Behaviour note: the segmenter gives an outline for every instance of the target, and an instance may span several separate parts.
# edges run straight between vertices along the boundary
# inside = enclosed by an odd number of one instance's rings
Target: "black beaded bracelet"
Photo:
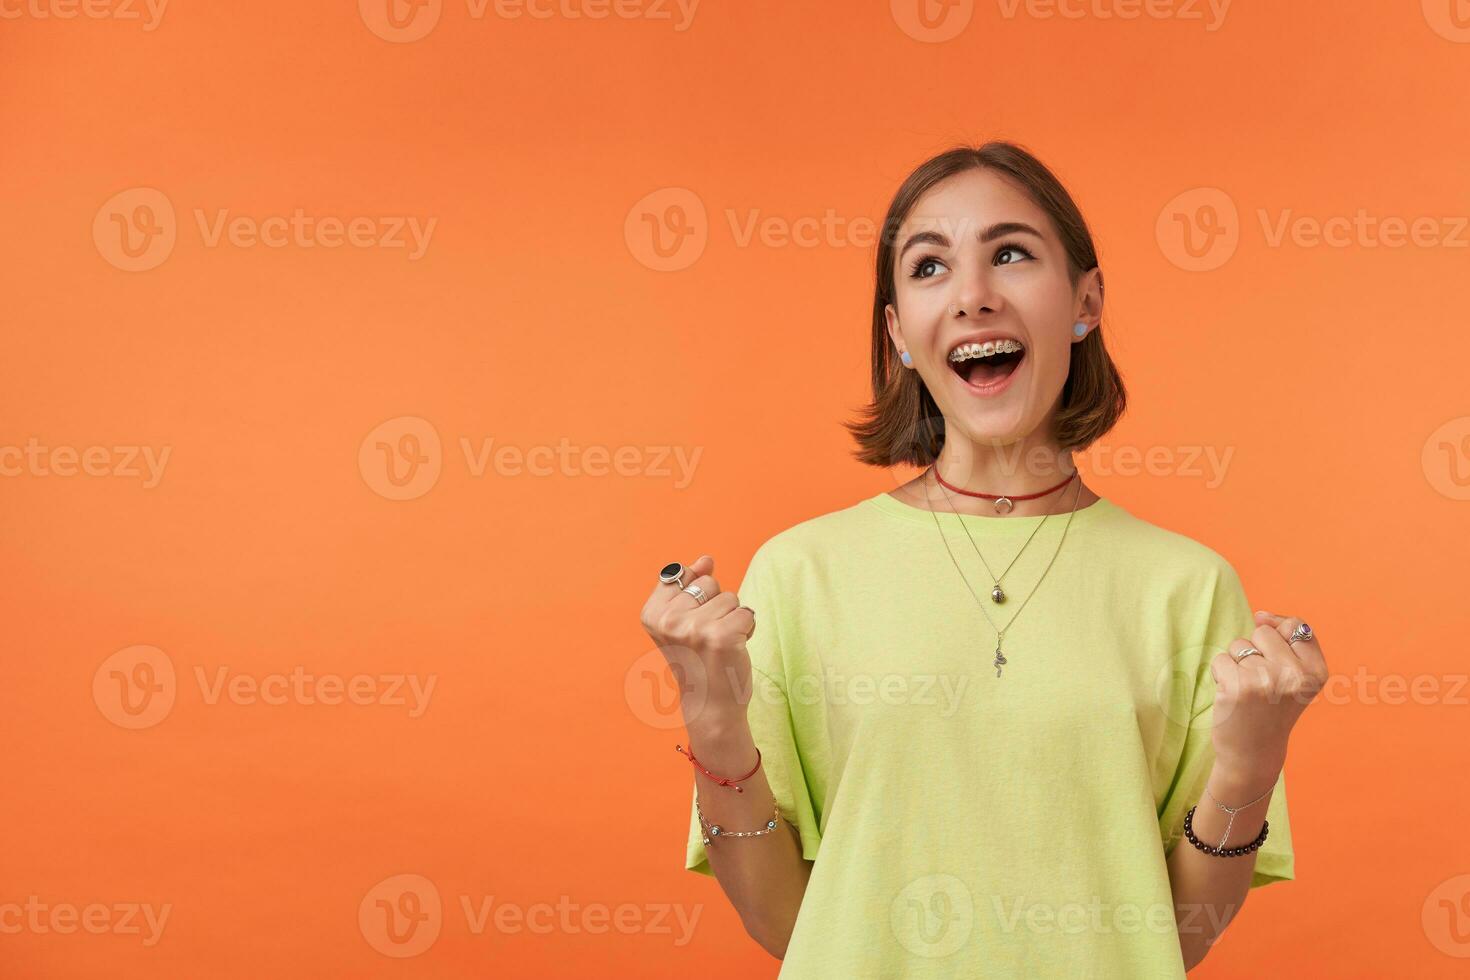
[[[1263,826],[1259,834],[1252,842],[1239,847],[1223,849],[1202,843],[1194,833],[1192,827],[1192,817],[1197,807],[1191,807],[1185,816],[1184,825],[1184,834],[1191,844],[1198,849],[1213,856],[1226,857],[1240,856],[1251,853],[1259,849],[1267,839],[1269,828],[1269,821],[1264,821]]]

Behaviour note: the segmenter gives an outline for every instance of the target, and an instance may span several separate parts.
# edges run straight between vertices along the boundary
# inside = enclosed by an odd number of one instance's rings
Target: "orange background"
[[[872,247],[836,236],[811,247],[737,239],[729,217],[877,219],[913,165],[956,142],[1014,138],[1057,170],[1095,229],[1109,289],[1103,330],[1130,386],[1131,410],[1105,447],[1165,450],[1165,472],[1104,471],[1091,451],[1078,459],[1096,489],[1142,517],[1205,541],[1236,565],[1254,606],[1309,617],[1336,673],[1362,678],[1304,716],[1288,763],[1298,880],[1257,891],[1198,976],[1451,977],[1470,949],[1470,853],[1463,829],[1465,547],[1470,522],[1470,402],[1465,391],[1466,161],[1470,37],[1445,4],[1235,4],[1212,30],[1207,7],[1172,5],[1181,16],[1103,18],[1091,2],[1078,19],[962,2],[946,16],[968,18],[949,41],[921,41],[913,4],[700,4],[686,30],[656,17],[512,19],[447,1],[422,39],[400,42],[371,2],[170,3],[154,29],[121,18],[46,18],[6,0],[0,94],[4,358],[0,360],[0,447],[172,447],[161,480],[20,469],[0,478],[6,796],[0,903],[172,905],[160,942],[120,933],[0,932],[0,975],[22,977],[775,976],[777,963],[746,937],[716,882],[683,870],[691,771],[669,748],[683,735],[642,681],[651,647],[636,618],[661,563],[711,553],[731,589],[756,546],[773,533],[909,478],[857,465],[840,424],[866,397]],[[310,216],[436,218],[428,250],[207,244],[195,212],[264,219],[301,209]],[[262,678],[301,667],[312,675],[434,675],[428,708],[207,700],[197,674]],[[380,954],[358,916],[381,882],[403,873],[428,878],[444,902],[437,939],[411,958]],[[1440,244],[1270,245],[1257,213],[1326,218],[1433,217]],[[641,910],[632,931],[470,929],[459,898]],[[624,473],[472,471],[461,444],[633,448]],[[166,654],[176,700],[156,724],[119,725],[109,657],[142,644]],[[1222,192],[1238,211],[1236,250],[1214,268],[1192,271],[1167,232],[1200,187]],[[173,250],[154,268],[129,272],[107,230],[137,217],[132,188],[155,188],[175,209]],[[378,440],[440,467],[431,488],[404,501],[375,460]],[[693,261],[664,272],[638,231],[684,222],[706,245]],[[1184,466],[1186,446],[1234,453],[1218,485]],[[689,943],[646,924],[675,905],[700,915]],[[381,422],[425,419],[442,444],[402,442],[406,423],[363,446]],[[1396,704],[1384,677],[1435,680],[1438,695]],[[701,454],[687,486],[658,455],[671,447]],[[688,191],[707,217],[670,205],[666,187]]]

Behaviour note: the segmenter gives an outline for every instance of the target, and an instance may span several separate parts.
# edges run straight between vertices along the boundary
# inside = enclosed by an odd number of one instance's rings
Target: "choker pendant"
[[[1004,514],[1009,513],[1013,508],[1013,503],[1009,497],[1001,496],[995,500],[994,507],[997,513]]]

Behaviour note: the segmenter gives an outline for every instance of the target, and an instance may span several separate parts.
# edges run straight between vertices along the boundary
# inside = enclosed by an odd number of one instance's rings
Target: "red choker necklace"
[[[1008,513],[1013,507],[1013,501],[1034,499],[1045,496],[1058,490],[1065,486],[1077,475],[1075,471],[1059,483],[1048,489],[1036,493],[1021,495],[1000,495],[971,491],[952,485],[943,479],[935,465],[933,468],[935,477],[942,486],[961,494],[995,501],[995,508],[998,513]]]

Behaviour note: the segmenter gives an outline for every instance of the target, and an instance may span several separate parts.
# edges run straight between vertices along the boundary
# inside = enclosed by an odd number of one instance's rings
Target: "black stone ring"
[[[677,584],[682,590],[683,586],[682,577],[686,571],[685,566],[678,562],[671,562],[662,568],[659,575],[660,581],[665,584]]]

